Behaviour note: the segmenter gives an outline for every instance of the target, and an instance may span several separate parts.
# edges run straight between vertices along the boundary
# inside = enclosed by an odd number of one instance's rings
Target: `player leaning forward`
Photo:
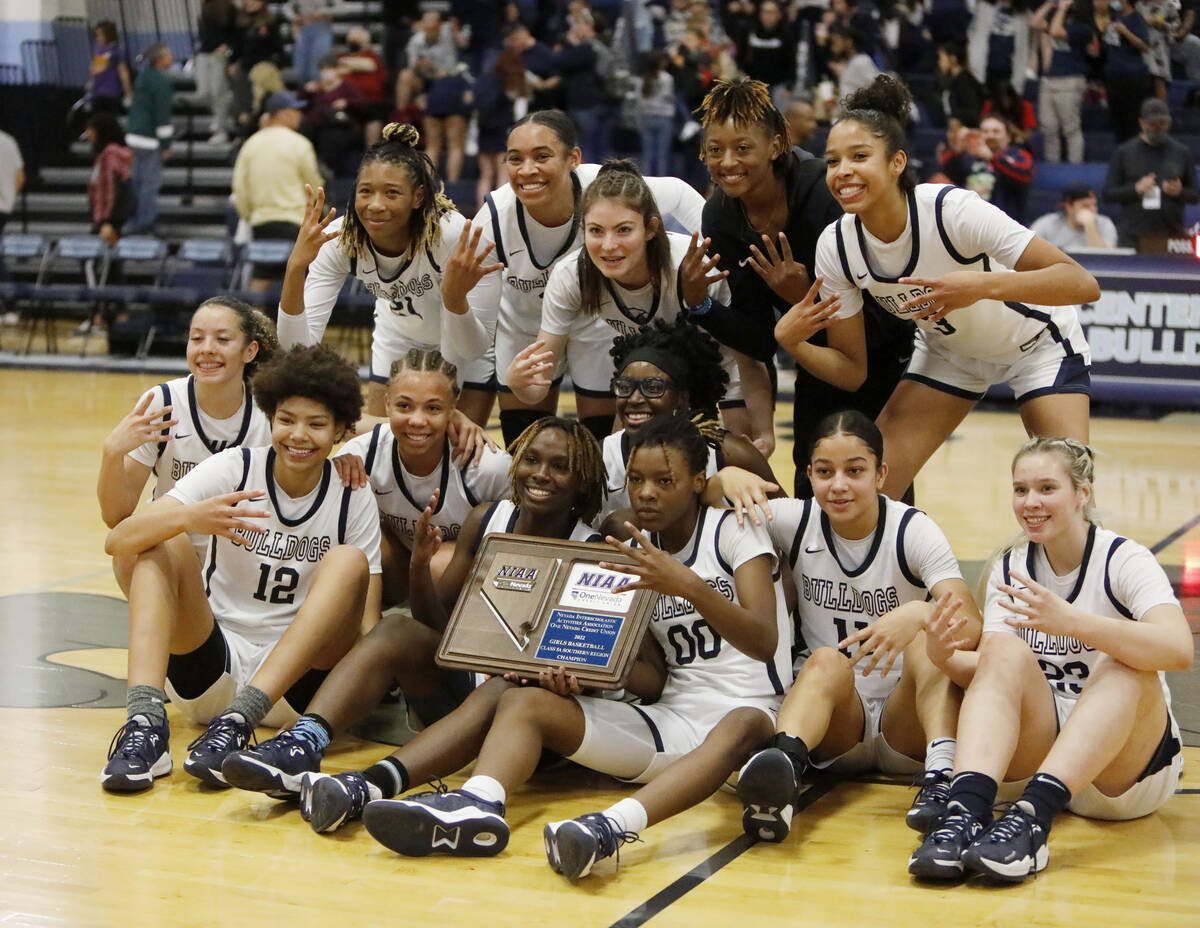
[[[231,448],[200,463],[165,495],[119,523],[107,536],[106,553],[136,557],[129,586],[130,626],[127,721],[114,738],[101,784],[110,791],[141,791],[172,769],[164,704],[167,693],[185,717],[208,727],[192,744],[184,769],[210,785],[225,786],[220,767],[225,754],[245,746],[258,723],[281,725],[296,719],[327,673],[355,641],[367,597],[379,597],[380,520],[371,490],[342,487],[327,457],[360,414],[362,401],[356,370],[332,351],[318,346],[297,348],[266,365],[254,376],[254,396],[271,420],[271,446],[251,449]],[[196,556],[187,532],[212,536],[203,565]]]

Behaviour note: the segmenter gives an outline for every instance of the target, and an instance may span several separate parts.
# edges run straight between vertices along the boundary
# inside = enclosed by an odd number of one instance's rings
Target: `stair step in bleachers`
[[[205,166],[189,169],[185,166],[179,166],[168,163],[164,170],[164,182],[163,191],[167,193],[187,191],[229,195],[232,182],[232,166]],[[91,166],[74,166],[70,167],[49,167],[41,169],[40,176],[43,188],[51,190],[85,190],[91,173]]]

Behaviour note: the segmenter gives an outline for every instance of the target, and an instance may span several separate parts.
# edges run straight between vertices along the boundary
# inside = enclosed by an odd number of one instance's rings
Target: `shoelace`
[[[1002,815],[991,827],[984,836],[989,843],[1008,842],[1019,836],[1022,832],[1031,831],[1036,819],[1014,802],[1005,807]]]
[[[147,758],[154,750],[149,736],[151,732],[150,728],[130,719],[115,734],[110,744],[107,758],[112,759],[118,752],[124,757]]]
[[[950,781],[946,776],[927,771],[915,778],[911,785],[918,788],[918,793],[915,802],[935,800],[943,803],[949,797]]]
[[[611,856],[615,856],[616,866],[619,870],[619,861],[620,849],[621,845],[643,841],[637,833],[621,831],[616,821],[602,813],[593,813],[583,816],[583,820],[596,835],[598,844],[598,853],[597,858]]]
[[[361,817],[366,804],[370,801],[370,788],[368,782],[361,773],[350,772],[342,774],[336,774],[335,777],[345,788],[350,801],[350,807],[346,820]]]
[[[967,812],[951,812],[940,819],[936,828],[931,831],[928,839],[936,843],[955,841],[960,833],[970,833],[974,818]]]
[[[204,732],[188,745],[189,751],[201,748],[211,752],[227,752],[235,748],[240,748],[239,742],[244,738],[248,738],[248,743],[257,745],[252,728],[246,733],[247,726],[230,717],[222,716],[214,720]]]

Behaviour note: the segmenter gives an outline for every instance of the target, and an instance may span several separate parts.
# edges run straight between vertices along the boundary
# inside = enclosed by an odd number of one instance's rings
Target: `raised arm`
[[[331,209],[327,217],[321,218],[324,207],[324,190],[306,185],[308,200],[303,221],[294,246],[288,259],[281,293],[277,326],[280,343],[285,349],[297,344],[308,345],[320,343],[348,270],[331,254],[332,261],[318,260],[324,245],[338,238],[339,230],[326,231],[335,218],[337,209]]]
[[[145,443],[160,440],[164,430],[178,423],[170,417],[172,407],[165,407],[149,412],[154,398],[154,391],[150,391],[139,400],[132,411],[123,418],[104,441],[97,485],[97,494],[104,522],[111,529],[134,511],[140,499],[151,471],[150,467],[130,457],[130,453]]]

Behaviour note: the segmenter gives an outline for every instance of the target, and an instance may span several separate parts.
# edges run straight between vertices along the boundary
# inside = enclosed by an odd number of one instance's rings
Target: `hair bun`
[[[596,175],[618,172],[642,176],[638,165],[633,159],[627,158],[610,158],[605,160]]]
[[[902,127],[909,121],[913,99],[910,89],[899,79],[888,73],[881,73],[868,85],[848,95],[842,102],[844,111],[859,110],[874,110],[893,117]]]
[[[409,146],[414,148],[418,145],[420,138],[419,132],[412,124],[391,122],[385,125],[382,131],[382,138],[386,140]]]

